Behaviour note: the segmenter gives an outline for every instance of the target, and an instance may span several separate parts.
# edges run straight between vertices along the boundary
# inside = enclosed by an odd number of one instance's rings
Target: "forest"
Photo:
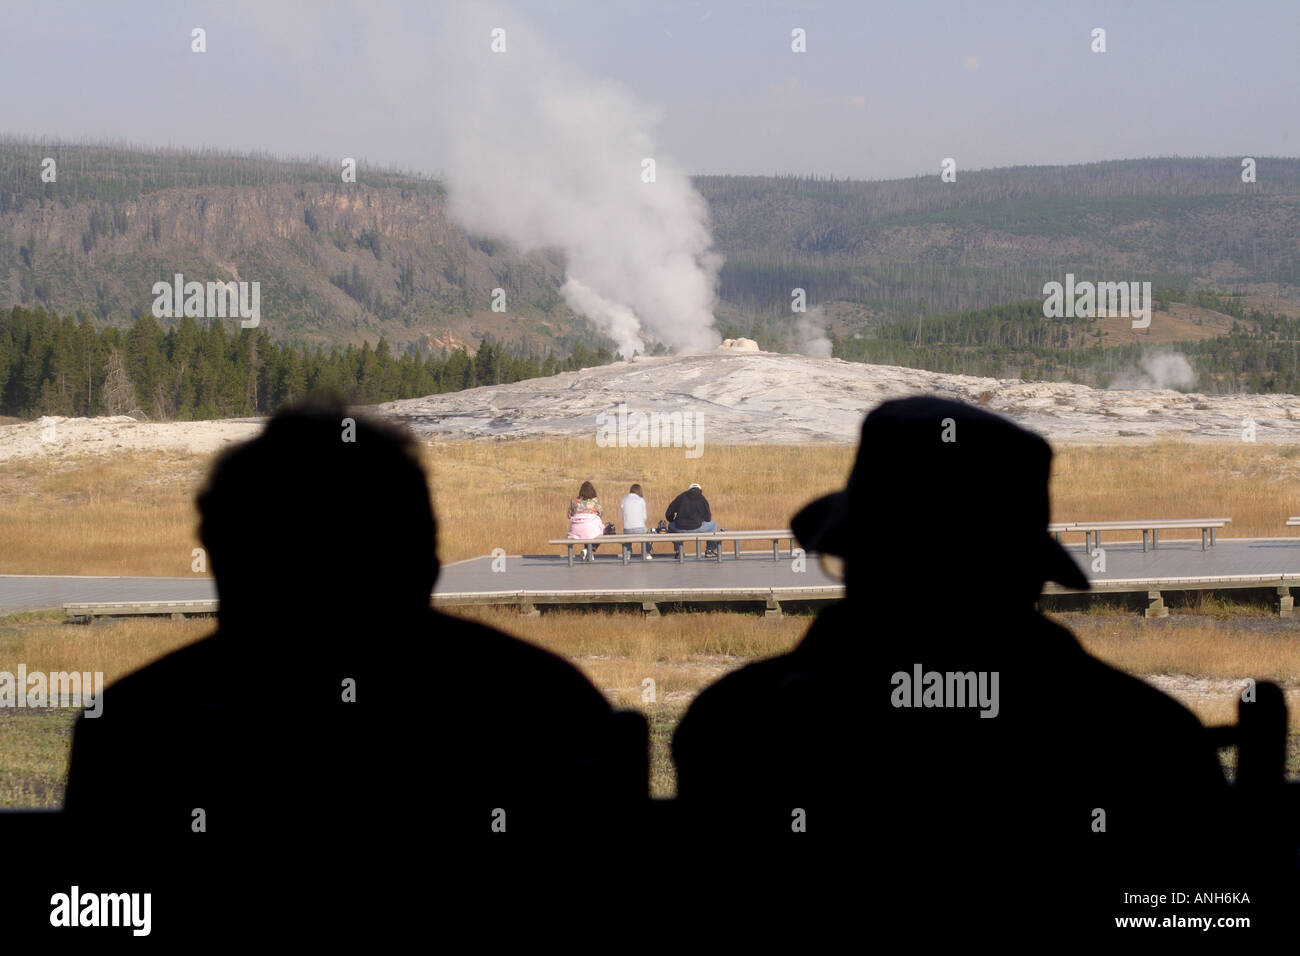
[[[0,313],[0,414],[12,416],[129,414],[156,420],[186,420],[265,415],[316,390],[330,390],[352,403],[370,404],[517,381],[613,362],[618,356],[609,349],[572,344],[564,357],[485,340],[472,355],[465,350],[395,354],[384,337],[374,345],[321,348],[276,343],[264,329],[239,329],[237,320],[201,322],[187,316],[165,331],[150,314],[143,314],[128,328],[96,327],[91,319],[17,307]],[[904,366],[954,374],[1071,382],[1106,387],[1133,373],[1151,347],[1140,345],[1103,347],[1091,319],[1045,319],[1041,300],[1026,300],[1001,306],[884,323],[862,335],[830,336],[833,356],[847,361]],[[1300,319],[1245,307],[1234,297],[1213,292],[1160,289],[1154,293],[1157,309],[1172,301],[1186,302],[1234,317],[1232,332],[1213,338],[1158,346],[1186,357],[1196,374],[1194,390],[1206,393],[1300,393]],[[764,324],[752,330],[765,350],[791,351],[789,336]],[[721,334],[734,338],[741,331],[724,323]]]
[[[397,358],[382,337],[373,349],[369,344],[326,349],[278,345],[263,328],[244,330],[220,320],[201,323],[187,316],[166,332],[149,313],[141,316],[125,331],[110,325],[98,330],[85,314],[77,318],[15,307],[0,314],[0,414],[23,417],[42,415],[84,416],[130,414],[154,420],[189,420],[263,415],[318,390],[330,390],[351,403],[368,404],[517,381],[614,361],[610,350],[573,345],[566,356],[526,354],[485,339],[471,357],[465,349],[421,355],[412,350]]]
[[[1026,300],[1008,305],[881,324],[866,336],[832,337],[832,356],[850,361],[904,366],[948,373],[1003,378],[1072,382],[1106,388],[1139,368],[1142,359],[1149,351],[1176,352],[1186,357],[1196,375],[1194,390],[1205,393],[1300,393],[1300,319],[1256,309],[1246,309],[1233,297],[1203,290],[1156,289],[1154,299],[1157,310],[1169,302],[1185,302],[1232,316],[1236,320],[1230,333],[1199,341],[1177,342],[1154,347],[1139,344],[1103,347],[1092,319],[1044,318],[1042,300]]]

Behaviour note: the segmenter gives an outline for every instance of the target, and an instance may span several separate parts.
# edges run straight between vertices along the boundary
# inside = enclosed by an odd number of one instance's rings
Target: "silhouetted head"
[[[219,459],[198,499],[201,539],[207,548],[220,598],[223,627],[230,622],[400,616],[428,608],[430,593],[438,572],[435,519],[424,474],[410,436],[396,428],[358,417],[337,402],[317,402],[277,413],[258,437],[230,450]]]
[[[941,602],[945,591],[965,592],[991,603],[1035,601],[1045,579],[1086,590],[1088,583],[1080,568],[1046,532],[1050,511],[1048,489],[1052,451],[1047,441],[1003,418],[963,403],[926,396],[884,402],[864,419],[856,461],[846,490],[812,502],[792,520],[792,529],[805,548],[844,558],[846,583],[851,600],[884,588],[931,594]]]
[[[593,499],[597,497],[596,491],[590,481],[584,481],[581,486],[578,495],[580,499]]]

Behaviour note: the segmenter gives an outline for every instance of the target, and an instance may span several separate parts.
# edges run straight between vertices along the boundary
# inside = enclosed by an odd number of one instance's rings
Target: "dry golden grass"
[[[75,459],[21,460],[0,465],[0,573],[116,575],[125,574],[182,576],[191,573],[192,549],[197,547],[197,516],[193,502],[211,459],[207,456],[157,452],[116,456],[89,456]]]
[[[528,619],[509,609],[474,608],[462,615],[531,641],[566,657],[582,670],[616,707],[641,710],[651,726],[651,792],[665,798],[676,792],[675,772],[671,759],[671,734],[698,691],[751,660],[783,653],[799,643],[812,618],[790,616],[774,621],[750,613],[678,613],[647,621],[638,613],[559,610]],[[1242,620],[1232,616],[1170,628],[1169,621],[1149,622],[1126,612],[1056,615],[1059,621],[1074,631],[1090,652],[1129,672],[1142,675],[1189,707],[1207,725],[1234,723],[1242,676],[1276,680],[1287,686],[1293,732],[1300,732],[1300,632],[1260,633],[1242,630]],[[103,621],[88,627],[62,623],[49,614],[0,619],[0,670],[24,662],[30,671],[101,670],[107,683],[171,651],[211,633],[213,620],[123,619]],[[43,712],[0,710],[0,806],[55,806],[61,804],[72,725],[79,711],[50,709]],[[646,679],[654,681],[654,700],[648,700]]]
[[[733,529],[786,527],[793,512],[812,498],[843,487],[852,463],[853,449],[845,446],[757,446],[709,445],[700,459],[686,459],[681,449],[635,449],[599,448],[593,441],[463,442],[429,447],[425,457],[433,475],[434,497],[440,520],[441,552],[445,561],[505,548],[509,554],[546,552],[545,538],[563,537],[568,529],[566,508],[584,480],[591,480],[600,496],[606,519],[621,527],[619,503],[633,482],[641,484],[653,526],[671,500],[692,482],[701,483],[720,525]]]
[[[722,526],[732,528],[784,527],[799,506],[818,495],[843,486],[854,452],[847,446],[708,446],[702,459],[687,460],[680,449],[601,449],[591,441],[551,441],[447,443],[424,447],[441,528],[440,553],[444,562],[478,555],[500,546],[512,554],[546,552],[545,539],[566,533],[565,508],[583,480],[594,482],[610,519],[619,525],[618,502],[633,481],[642,484],[654,521],[672,497],[694,480],[702,483]],[[211,460],[206,456],[152,453],[52,461],[23,461],[0,464],[0,573],[188,575],[197,541],[193,500]],[[1300,504],[1300,447],[1259,444],[1205,446],[1166,442],[1145,446],[1066,447],[1055,460],[1052,488],[1055,520],[1232,516],[1226,536],[1285,536],[1284,520]]]
[[[9,664],[20,661],[26,664],[29,671],[98,671],[103,673],[106,685],[167,654],[214,632],[216,628],[215,618],[194,618],[178,621],[163,617],[101,619],[90,625],[67,624],[60,612],[36,615],[22,615],[0,618],[0,669],[9,669]]]
[[[1266,621],[1278,625],[1261,632],[1250,626],[1250,612],[1209,621],[1199,618],[1189,623],[1177,619],[1147,620],[1123,611],[1093,616],[1070,614],[1056,615],[1057,621],[1073,631],[1088,652],[1122,670],[1143,677],[1190,708],[1207,725],[1236,723],[1237,703],[1246,678],[1276,681],[1287,690],[1290,727],[1300,732],[1300,622],[1282,622],[1269,616]]]
[[[1227,537],[1273,537],[1293,534],[1283,523],[1300,505],[1300,446],[1255,444],[1201,445],[1167,441],[1145,446],[1109,446],[1067,447],[1060,450],[1054,460],[1052,481],[1053,519],[1063,521],[1228,516],[1233,521],[1221,534]]]
[[[67,625],[58,620],[58,615],[44,614],[0,618],[0,670],[15,672],[19,663],[25,664],[29,672],[72,671],[103,672],[105,685],[168,653],[211,633],[215,626],[213,620],[128,619],[106,620],[90,626]],[[0,807],[62,806],[73,725],[81,710],[66,708],[17,709],[0,707]]]
[[[556,611],[529,618],[504,608],[462,608],[456,615],[480,621],[549,649],[574,662],[617,706],[636,706],[641,703],[643,679],[654,679],[659,703],[692,697],[701,687],[748,660],[785,653],[797,644],[813,618],[788,615],[774,621],[757,614],[731,613],[666,613],[660,618],[647,620],[640,612]]]
[[[1300,685],[1300,627],[1274,634],[1253,632],[1243,629],[1240,623],[1230,619],[1197,625],[1169,627],[1169,619],[1149,621],[1136,615],[1118,612],[1107,616],[1106,626],[1098,628],[1083,627],[1062,615],[1061,622],[1074,631],[1088,652],[1128,672],[1145,675],[1190,675],[1203,678],[1233,681],[1246,677],[1265,678]]]

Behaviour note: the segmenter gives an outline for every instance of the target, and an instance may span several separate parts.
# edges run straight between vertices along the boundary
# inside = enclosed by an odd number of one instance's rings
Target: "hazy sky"
[[[1055,2],[666,2],[539,0],[511,5],[476,4],[469,18],[448,18],[443,3],[228,0],[221,2],[4,0],[0,34],[1,132],[33,137],[122,139],[151,145],[210,146],[298,155],[349,156],[436,173],[447,164],[439,105],[491,64],[489,29],[501,25],[519,43],[539,35],[569,67],[597,82],[618,84],[654,112],[653,148],[690,173],[803,173],[872,178],[938,173],[941,158],[953,156],[961,169],[1171,155],[1296,156],[1300,146],[1300,2],[1294,0]],[[207,30],[207,53],[190,52],[190,30]],[[807,53],[791,52],[791,29],[807,30]],[[1105,28],[1107,53],[1091,52],[1091,30]]]

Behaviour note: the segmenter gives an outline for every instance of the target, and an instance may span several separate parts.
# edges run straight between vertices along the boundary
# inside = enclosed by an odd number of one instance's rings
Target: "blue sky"
[[[955,156],[961,169],[1174,155],[1297,156],[1300,147],[1300,2],[1018,2],[764,3],[535,0],[510,6],[475,5],[476,23],[498,22],[509,31],[527,22],[568,67],[596,81],[617,83],[657,112],[653,142],[689,173],[808,173],[865,179],[937,173],[941,158]],[[118,0],[108,3],[9,2],[0,35],[0,81],[6,91],[0,132],[53,139],[106,138],[153,145],[206,146],[297,155],[345,156],[437,173],[445,160],[437,113],[450,87],[475,80],[462,70],[447,74],[446,46],[486,50],[488,36],[447,20],[445,3],[246,0],[206,3]],[[190,29],[206,28],[208,53],[190,53]],[[1107,31],[1107,53],[1092,53],[1090,33],[1097,26]],[[807,30],[807,53],[791,53],[790,31]]]

